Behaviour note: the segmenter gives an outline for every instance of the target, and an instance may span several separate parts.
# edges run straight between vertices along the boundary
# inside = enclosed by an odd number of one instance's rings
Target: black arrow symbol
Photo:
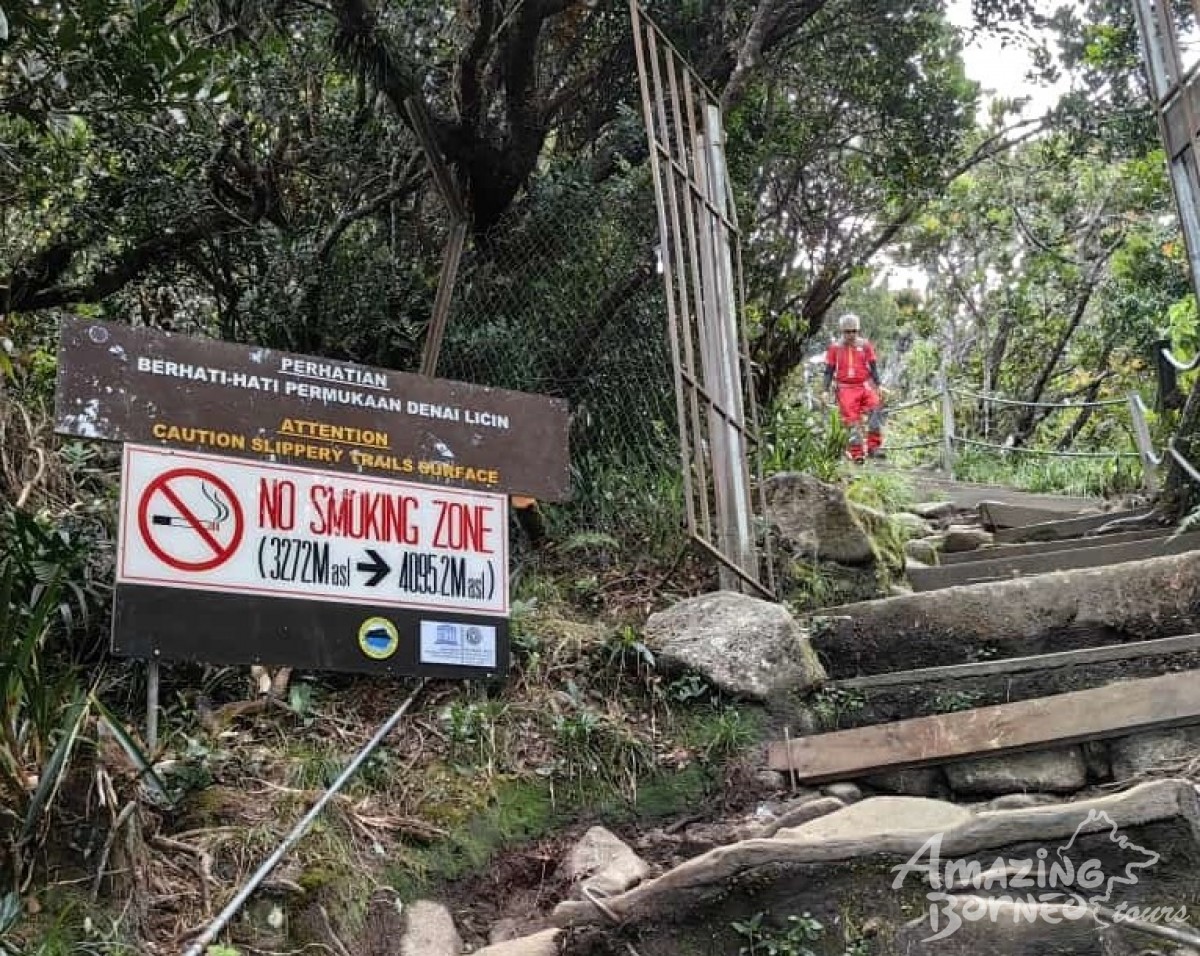
[[[371,559],[371,563],[363,562],[356,563],[357,569],[372,575],[365,585],[371,587],[377,586],[389,573],[391,569],[385,560],[373,549],[367,548],[366,553]]]

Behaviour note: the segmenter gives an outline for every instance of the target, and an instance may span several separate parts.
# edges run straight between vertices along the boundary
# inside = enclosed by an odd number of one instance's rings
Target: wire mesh
[[[572,499],[563,505],[541,505],[557,537],[597,533],[644,552],[668,554],[685,540],[675,398],[662,291],[656,267],[652,192],[648,180],[623,188],[553,187],[529,198],[524,209],[501,224],[491,235],[476,240],[462,264],[438,370],[441,377],[565,398],[571,406]]]

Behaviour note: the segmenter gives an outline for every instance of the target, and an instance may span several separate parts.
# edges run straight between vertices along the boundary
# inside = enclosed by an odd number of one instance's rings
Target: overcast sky
[[[1059,95],[1070,87],[1065,80],[1053,88],[1028,82],[1026,78],[1033,61],[1022,47],[1014,43],[1004,46],[996,36],[987,35],[977,37],[964,49],[964,61],[968,76],[981,84],[985,94],[1008,97],[1031,96],[1031,103],[1025,110],[1025,115],[1037,115],[1053,104]],[[947,7],[948,20],[966,30],[973,26],[970,0],[949,0]],[[1048,13],[1062,0],[1043,0],[1039,5]]]

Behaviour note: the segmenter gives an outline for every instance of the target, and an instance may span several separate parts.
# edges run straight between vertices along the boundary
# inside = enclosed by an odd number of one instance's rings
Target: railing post
[[[947,381],[943,380],[940,387],[942,410],[942,428],[943,434],[942,467],[949,477],[953,478],[954,472],[954,448],[955,428],[953,403]]]
[[[1147,493],[1154,495],[1159,490],[1156,471],[1156,459],[1145,413],[1145,406],[1138,392],[1131,392],[1128,397],[1134,437],[1143,470],[1143,487]]]

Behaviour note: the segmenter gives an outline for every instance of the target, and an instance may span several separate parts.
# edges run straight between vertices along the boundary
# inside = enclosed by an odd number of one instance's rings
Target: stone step
[[[987,887],[972,892],[1037,904],[1039,893],[1079,891],[1085,900],[1109,895],[1114,877],[1138,876],[1118,884],[1119,896],[1106,904],[1148,910],[1168,904],[1191,915],[1196,899],[1195,874],[1200,864],[1200,818],[1195,791],[1187,780],[1157,780],[1124,792],[1048,806],[972,810],[941,801],[898,797],[873,797],[766,838],[750,838],[688,859],[657,878],[603,902],[567,901],[555,908],[551,922],[583,937],[586,932],[624,934],[594,951],[624,952],[623,940],[634,937],[640,956],[723,956],[746,948],[746,936],[736,928],[751,920],[780,936],[789,929],[788,914],[805,914],[832,931],[813,946],[818,952],[843,952],[865,936],[867,952],[983,956],[1110,956],[1143,951],[1152,940],[1121,925],[1099,926],[1095,920],[1050,913],[1040,919],[1030,906],[1019,920],[1009,911],[976,910],[948,939],[923,943],[947,925],[948,895],[972,891],[972,879]],[[1038,872],[1038,861],[1047,858],[1062,870],[1071,862],[1071,878],[1052,882]],[[980,875],[1012,867],[1020,879],[982,881]]]
[[[1190,551],[1184,554],[1088,569],[956,587],[824,609],[810,618],[811,641],[832,680],[922,668],[1029,656],[1200,632],[1200,552]]]
[[[932,499],[936,497],[954,502],[959,508],[973,509],[985,501],[999,501],[1054,511],[1061,514],[1102,507],[1104,503],[1102,499],[1084,496],[1075,496],[1019,491],[1007,486],[959,481],[930,472],[876,466],[875,470],[886,471],[900,475],[912,483],[915,493],[922,498]]]
[[[1147,516],[1150,509],[1132,509],[1056,520],[1019,527],[999,529],[995,534],[995,539],[998,544],[1061,540],[1077,537],[1117,521],[1129,521]]]
[[[982,501],[977,508],[981,524],[988,530],[993,530],[1024,527],[1030,525],[1084,516],[1087,510],[1095,511],[1097,509],[1061,508],[1050,508],[1006,501]]]
[[[1110,533],[1052,541],[1020,544],[1007,544],[984,546],[972,551],[941,552],[938,566],[942,567],[977,561],[986,561],[1072,549],[1089,548],[1169,536],[1172,529],[1161,527],[1147,530]]]
[[[1066,547],[1048,552],[997,558],[937,567],[910,569],[906,574],[915,591],[926,591],[1015,577],[1084,568],[1099,567],[1187,552],[1200,547],[1200,532],[1175,537],[1165,534],[1145,539],[1082,547]]]
[[[870,726],[1021,701],[1101,687],[1123,679],[1148,678],[1179,671],[1200,669],[1200,633],[1139,642],[995,661],[913,670],[831,682],[805,700],[802,725],[822,732]]]

